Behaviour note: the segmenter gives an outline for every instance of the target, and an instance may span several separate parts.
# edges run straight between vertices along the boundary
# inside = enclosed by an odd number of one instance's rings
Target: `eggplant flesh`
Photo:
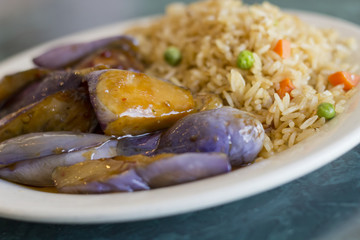
[[[143,64],[139,60],[138,48],[131,39],[126,38],[122,38],[111,43],[104,47],[99,49],[83,59],[76,64],[73,68],[76,69],[80,69],[98,66],[99,65],[104,65],[108,67],[108,68],[117,69],[129,70],[139,72],[143,72],[144,68]]]
[[[193,181],[229,172],[231,169],[227,156],[221,153],[188,153],[179,155],[169,154],[162,154],[151,157],[147,157],[142,155],[135,155],[131,157],[117,157],[110,159],[104,159],[82,162],[69,167],[60,167],[55,170],[52,176],[56,186],[60,192],[71,193],[93,193],[116,192],[129,192],[169,186]]]
[[[2,106],[5,102],[7,100],[16,93],[23,89],[25,87],[34,82],[39,81],[47,75],[50,71],[46,69],[38,68],[34,68],[4,76],[0,81],[0,106]]]
[[[111,137],[103,135],[97,134],[81,133],[67,132],[50,132],[32,133],[21,135],[17,137],[9,139],[0,143],[0,168],[12,164],[16,162],[58,154],[76,151],[91,147],[94,147],[111,139]]]
[[[132,163],[108,159],[104,159],[102,160],[97,160],[84,162],[68,167],[59,167],[53,172],[52,177],[59,192],[68,193],[81,193],[85,194],[96,193],[123,192],[130,192],[142,190],[149,190],[150,188],[136,172],[132,167],[136,164]]]
[[[6,180],[26,185],[29,185],[39,187],[53,186],[54,184],[51,175],[54,169],[61,166],[69,166],[83,161],[104,158],[108,158],[116,156],[116,150],[117,140],[109,140],[97,146],[77,151],[70,152],[68,153],[56,154],[38,158],[20,161],[0,169],[0,177]]]
[[[194,96],[194,99],[197,111],[202,111],[220,108],[223,107],[223,103],[221,98],[218,95],[209,93],[199,93]]]
[[[25,107],[0,119],[0,142],[24,134],[36,132],[63,131],[91,132],[97,125],[96,117],[89,101],[87,93],[82,90],[78,89],[76,90],[67,90],[58,92]]]
[[[56,71],[49,74],[40,81],[34,82],[30,84],[20,92],[7,101],[3,108],[0,112],[0,118],[6,115],[14,112],[32,103],[37,102],[43,99],[48,96],[60,91],[72,89],[78,89],[81,85],[83,81],[83,75],[76,72],[68,71]]]
[[[167,82],[138,73],[123,70],[111,69],[109,70],[96,71],[87,75],[90,97],[91,102],[94,108],[99,122],[105,134],[118,136],[133,135],[138,135],[156,131],[167,128],[173,124],[179,119],[193,112],[194,108],[194,103],[192,95],[189,91]]]

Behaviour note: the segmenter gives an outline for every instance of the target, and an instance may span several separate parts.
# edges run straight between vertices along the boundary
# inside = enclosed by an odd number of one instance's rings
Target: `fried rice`
[[[333,103],[337,115],[343,112],[347,101],[356,90],[344,91],[342,85],[332,86],[328,81],[328,75],[338,71],[358,72],[358,68],[347,60],[357,48],[355,39],[342,37],[333,29],[319,29],[304,22],[297,17],[282,11],[274,5],[266,3],[248,6],[237,0],[209,0],[186,5],[179,3],[170,5],[166,10],[166,14],[147,25],[133,28],[128,32],[138,40],[144,62],[148,63],[147,74],[169,80],[178,85],[188,88],[194,93],[214,93],[221,97],[224,104],[252,113],[261,121],[266,131],[266,135],[263,148],[258,159],[267,158],[292,146],[317,132],[326,122],[325,118],[316,115],[318,105],[323,102]],[[255,61],[250,70],[243,70],[237,67],[236,58],[242,50],[252,50]],[[182,56],[181,64],[175,67],[169,65],[164,59],[164,52],[170,46],[174,46],[181,50]],[[273,49],[279,39],[287,39],[291,44],[291,57],[282,59]],[[282,98],[278,95],[279,83],[286,78],[290,79],[296,88]]]

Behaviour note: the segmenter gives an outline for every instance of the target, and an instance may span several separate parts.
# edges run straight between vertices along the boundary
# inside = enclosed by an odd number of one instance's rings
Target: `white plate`
[[[183,213],[219,205],[250,196],[275,187],[300,177],[328,163],[348,151],[360,142],[360,92],[350,101],[347,111],[333,120],[317,134],[292,148],[265,161],[221,176],[186,184],[143,192],[94,195],[77,195],[55,194],[35,191],[24,187],[0,180],[0,216],[14,219],[53,223],[96,223],[128,221],[153,218]],[[18,71],[20,66],[24,69],[32,66],[30,59],[51,46],[55,46],[60,43],[95,39],[116,34],[134,22],[128,22],[113,25],[63,38],[40,46],[20,54],[0,64],[0,76],[14,71]],[[331,27],[336,29],[346,36],[353,36],[360,41],[360,28],[354,24],[330,17],[312,13],[294,12],[306,21],[321,27]],[[148,21],[143,19],[139,21],[142,25]]]

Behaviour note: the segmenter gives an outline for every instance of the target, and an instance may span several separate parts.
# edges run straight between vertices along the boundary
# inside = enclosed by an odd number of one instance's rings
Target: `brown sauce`
[[[27,189],[29,189],[41,192],[54,193],[59,193],[57,189],[55,188],[57,187],[36,187],[30,186],[19,184],[17,184],[17,185]]]

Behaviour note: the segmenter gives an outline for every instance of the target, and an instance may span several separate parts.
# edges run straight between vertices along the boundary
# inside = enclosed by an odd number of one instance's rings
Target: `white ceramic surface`
[[[292,148],[264,161],[242,169],[220,176],[191,183],[165,188],[148,191],[132,193],[121,193],[97,195],[77,195],[55,194],[36,191],[4,181],[0,179],[0,216],[13,219],[52,223],[96,223],[130,221],[173,215],[215,206],[250,196],[270,189],[300,177],[330,162],[351,149],[360,142],[360,92],[350,102],[348,108],[345,113],[335,118],[317,134]],[[116,34],[131,24],[146,24],[147,18],[139,21],[117,24],[66,37],[40,46],[15,56],[5,61],[0,64],[0,76],[9,73],[31,67],[31,58],[42,52],[51,46],[61,43],[95,39]],[[352,36],[360,41],[360,27],[345,21],[322,15],[295,11],[294,13],[306,21],[321,27],[334,28],[346,36]]]

